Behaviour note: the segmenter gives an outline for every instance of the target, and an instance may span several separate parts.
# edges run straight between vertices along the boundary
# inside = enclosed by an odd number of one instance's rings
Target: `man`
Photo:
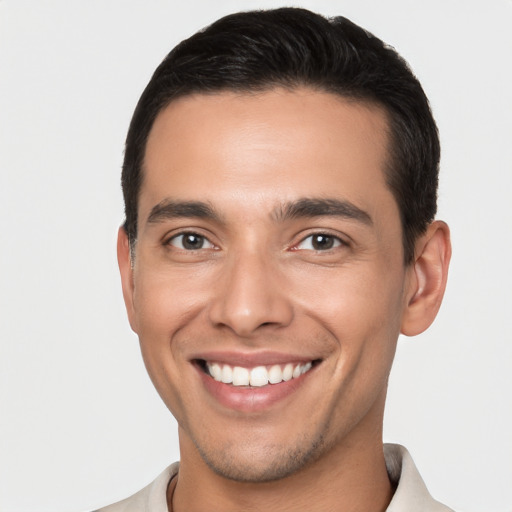
[[[119,231],[118,255],[129,322],[139,337],[145,364],[158,392],[178,421],[181,459],[135,496],[102,510],[106,512],[149,510],[157,512],[284,510],[331,511],[449,511],[431,498],[404,447],[382,445],[382,423],[388,378],[399,334],[414,335],[426,329],[436,317],[445,288],[450,254],[449,227],[435,220],[439,147],[436,126],[421,86],[394,50],[344,18],[326,19],[299,8],[229,15],[177,46],[158,68],[139,101],[127,137],[122,179],[127,221]]]

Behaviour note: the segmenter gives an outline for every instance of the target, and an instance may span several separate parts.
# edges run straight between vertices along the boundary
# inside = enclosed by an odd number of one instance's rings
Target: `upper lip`
[[[276,365],[291,363],[305,363],[319,359],[317,357],[311,357],[289,353],[276,352],[272,351],[249,352],[227,351],[208,351],[194,355],[189,359],[194,360],[202,360],[212,362],[223,363],[232,366],[250,367]]]

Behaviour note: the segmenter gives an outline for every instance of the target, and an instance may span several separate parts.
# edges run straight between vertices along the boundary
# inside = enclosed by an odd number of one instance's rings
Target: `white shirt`
[[[453,510],[443,505],[432,498],[427,489],[407,449],[402,446],[394,444],[384,444],[384,452],[387,469],[390,479],[396,486],[396,490],[386,512],[453,512]],[[169,482],[178,473],[179,463],[174,463],[163,471],[151,484],[129,498],[112,505],[100,509],[95,512],[168,512],[167,506],[166,493]]]

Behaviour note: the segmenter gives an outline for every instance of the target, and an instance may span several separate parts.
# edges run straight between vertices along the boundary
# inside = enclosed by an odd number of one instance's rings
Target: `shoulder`
[[[94,511],[95,512],[140,512],[144,511],[159,512],[167,512],[167,507],[166,494],[168,485],[172,478],[178,473],[179,463],[174,463],[168,467],[151,483],[135,494],[121,501]]]

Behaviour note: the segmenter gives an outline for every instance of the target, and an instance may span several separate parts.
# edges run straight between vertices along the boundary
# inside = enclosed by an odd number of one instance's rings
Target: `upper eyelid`
[[[294,236],[291,243],[287,244],[290,249],[300,244],[308,238],[317,235],[323,235],[335,238],[340,241],[342,245],[349,245],[353,242],[349,236],[338,231],[325,228],[310,228],[306,233],[298,234]],[[165,246],[173,239],[188,234],[193,234],[204,238],[211,244],[216,247],[220,247],[219,243],[214,241],[215,236],[206,229],[197,227],[187,227],[183,228],[177,228],[166,233],[162,238],[162,242]]]
[[[174,234],[163,239],[162,245],[167,249],[175,251],[184,251],[188,253],[195,253],[199,251],[215,251],[219,249],[218,245],[211,241],[210,238],[202,234],[193,231],[187,230],[189,231],[182,231]],[[208,243],[209,247],[202,247],[195,249],[188,249],[181,247],[177,247],[171,242],[187,235],[194,235],[198,237],[202,238]],[[182,240],[183,245],[184,240]]]
[[[192,227],[187,227],[185,228],[176,228],[165,233],[162,237],[162,243],[168,243],[172,239],[188,234],[196,235],[204,238],[214,245],[218,245],[212,241],[213,235],[208,232],[204,228]]]
[[[302,234],[298,240],[298,241],[293,243],[292,246],[297,246],[308,238],[317,235],[323,235],[335,238],[340,241],[344,245],[349,245],[351,242],[350,236],[342,234],[338,232],[334,232],[328,229],[314,229],[306,234]]]

